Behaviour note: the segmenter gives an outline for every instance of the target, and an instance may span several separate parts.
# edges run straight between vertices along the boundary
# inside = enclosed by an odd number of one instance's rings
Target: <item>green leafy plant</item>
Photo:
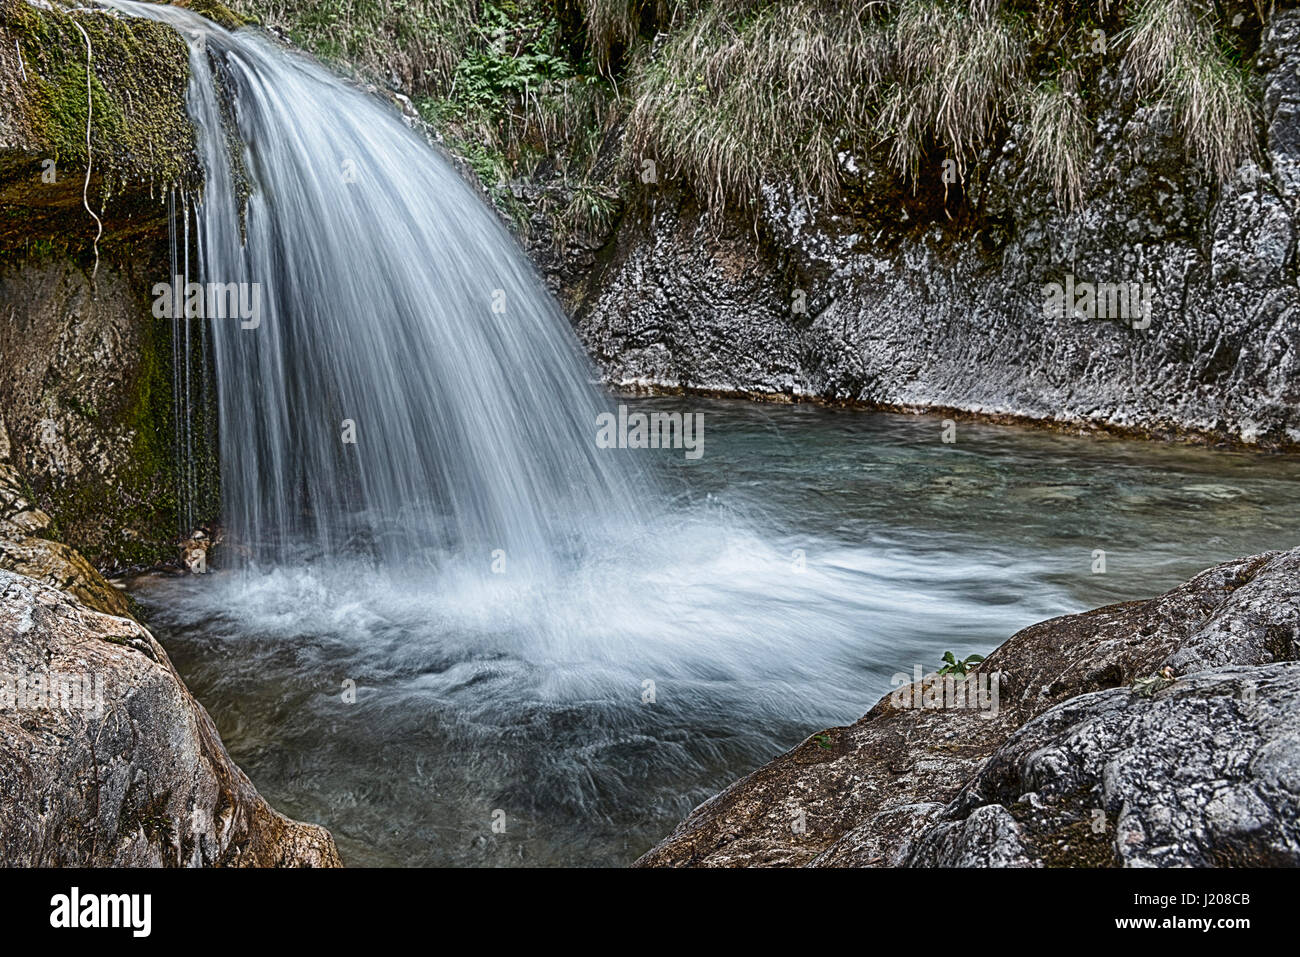
[[[953,652],[949,651],[943,655],[942,660],[945,664],[937,671],[938,675],[942,676],[950,674],[955,674],[965,677],[973,667],[984,660],[984,655],[972,654],[961,660],[957,660]]]
[[[537,93],[550,82],[572,76],[574,69],[564,58],[554,54],[556,22],[541,10],[528,10],[514,5],[500,6],[488,5],[483,8],[482,20],[474,29],[482,43],[464,56],[455,69],[452,89],[458,101],[491,109],[500,106],[512,97],[526,98]]]

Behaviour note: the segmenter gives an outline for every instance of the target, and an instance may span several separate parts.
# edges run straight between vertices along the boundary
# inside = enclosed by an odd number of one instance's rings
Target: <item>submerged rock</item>
[[[203,529],[196,529],[191,536],[180,544],[180,559],[182,567],[191,574],[205,574],[209,569],[209,563],[208,554],[213,548],[221,543],[221,536],[209,537]]]
[[[7,571],[0,571],[0,744],[0,862],[10,866],[337,866],[341,863],[329,832],[318,826],[294,822],[273,810],[228,756],[207,713],[189,693],[160,645],[135,621],[90,610],[58,589]]]
[[[1300,865],[1300,548],[1255,556],[1217,566],[1160,597],[1049,620],[1019,632],[978,665],[974,675],[997,676],[999,695],[996,709],[913,707],[912,687],[887,696],[853,726],[822,731],[700,806],[668,838],[637,861],[640,866],[917,866]],[[1164,687],[1132,686],[1137,680],[1164,673],[1175,679]]]

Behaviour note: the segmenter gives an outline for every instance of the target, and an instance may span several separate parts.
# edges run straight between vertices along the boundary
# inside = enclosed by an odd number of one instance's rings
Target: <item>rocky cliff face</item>
[[[711,223],[687,193],[668,182],[642,188],[590,275],[561,289],[577,306],[574,326],[612,384],[627,388],[731,393],[778,400],[813,399],[1036,420],[1063,426],[1230,439],[1269,448],[1300,443],[1300,337],[1296,261],[1300,163],[1300,10],[1275,12],[1263,34],[1259,67],[1259,159],[1241,165],[1223,187],[1213,187],[1187,162],[1168,113],[1145,105],[1121,60],[1105,65],[1096,96],[1109,105],[1098,120],[1085,204],[1063,214],[1040,179],[1026,170],[1017,128],[983,155],[963,187],[940,185],[941,156],[915,196],[868,158],[842,156],[851,184],[840,206],[798,204],[779,186],[766,189],[755,219],[732,215]],[[1045,286],[1076,284],[1080,316],[1052,309]],[[1151,308],[1122,313],[1118,286],[1132,283]],[[1083,298],[1085,282],[1102,296],[1091,308]]]
[[[932,676],[887,697],[854,725],[820,732],[696,809],[668,838],[637,862],[642,866],[1120,866],[1267,866],[1300,864],[1300,576],[1300,549],[1256,556],[1212,568],[1164,596],[1042,622],[1018,633],[987,658],[967,681],[997,681],[996,707],[943,707],[943,692]]]
[[[150,289],[171,275],[167,192],[196,186],[192,128],[183,105],[189,67],[185,45],[169,27],[82,9],[71,11],[0,0],[0,427],[0,863],[9,866],[338,866],[332,837],[322,828],[289,820],[270,808],[225,751],[206,712],[190,694],[161,647],[130,615],[130,601],[95,569],[145,564],[177,555],[179,465],[173,371],[188,354],[170,324],[151,317]],[[198,430],[188,466],[211,466],[209,437]],[[86,181],[87,69],[90,65],[91,177]]]

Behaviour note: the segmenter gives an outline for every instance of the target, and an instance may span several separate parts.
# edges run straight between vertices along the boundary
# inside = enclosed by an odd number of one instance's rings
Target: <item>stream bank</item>
[[[803,201],[781,183],[764,186],[754,215],[711,216],[692,193],[673,180],[640,186],[588,272],[568,292],[576,329],[609,383],[622,388],[729,394],[784,401],[815,400],[1040,422],[1051,426],[1288,449],[1300,442],[1300,298],[1296,268],[1300,195],[1300,10],[1280,8],[1262,31],[1257,63],[1259,152],[1217,185],[1190,164],[1170,116],[1138,96],[1129,63],[1117,55],[1099,73],[1093,101],[1102,103],[1085,174],[1087,201],[1068,212],[1053,201],[1050,185],[1025,164],[1026,130],[1013,126],[985,149],[965,189],[950,195],[937,176],[943,156],[911,196],[873,156],[844,156],[853,167],[845,202]],[[1051,286],[1098,286],[1141,283],[1150,299],[1149,319],[1083,302],[1078,316],[1051,310]]]
[[[339,856],[328,830],[291,820],[272,809],[229,756],[208,714],[189,692],[161,645],[130,614],[131,602],[72,549],[43,535],[50,518],[26,498],[0,443],[0,768],[0,862],[9,867],[340,866]]]

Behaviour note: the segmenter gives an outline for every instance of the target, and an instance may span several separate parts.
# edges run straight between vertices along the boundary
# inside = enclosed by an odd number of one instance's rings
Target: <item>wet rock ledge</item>
[[[888,695],[854,725],[822,731],[698,807],[670,836],[636,862],[641,866],[1300,866],[1300,552],[1299,548],[1245,558],[1209,569],[1163,596],[1046,621],[1019,632],[983,661],[974,675],[998,676],[998,710],[900,707],[921,700],[909,693]]]
[[[184,357],[193,369],[205,369],[199,330],[151,316],[151,289],[171,275],[170,209],[184,210],[184,198],[202,187],[193,127],[184,106],[189,74],[187,44],[170,26],[74,5],[0,0],[0,326],[0,404],[12,449],[11,457],[33,502],[51,518],[50,535],[73,545],[94,567],[111,574],[173,558],[182,506],[193,504],[195,524],[214,517],[217,495],[211,413],[198,387],[181,394],[173,372]],[[196,454],[183,456],[175,443],[186,410]],[[180,501],[181,476],[192,472],[197,480],[191,502]]]
[[[0,424],[0,866],[341,866],[332,836],[323,828],[290,820],[270,807],[227,753],[209,716],[187,689],[161,646],[128,612],[128,601],[72,548],[42,536],[50,519],[28,501],[11,464],[3,462],[4,434]]]

